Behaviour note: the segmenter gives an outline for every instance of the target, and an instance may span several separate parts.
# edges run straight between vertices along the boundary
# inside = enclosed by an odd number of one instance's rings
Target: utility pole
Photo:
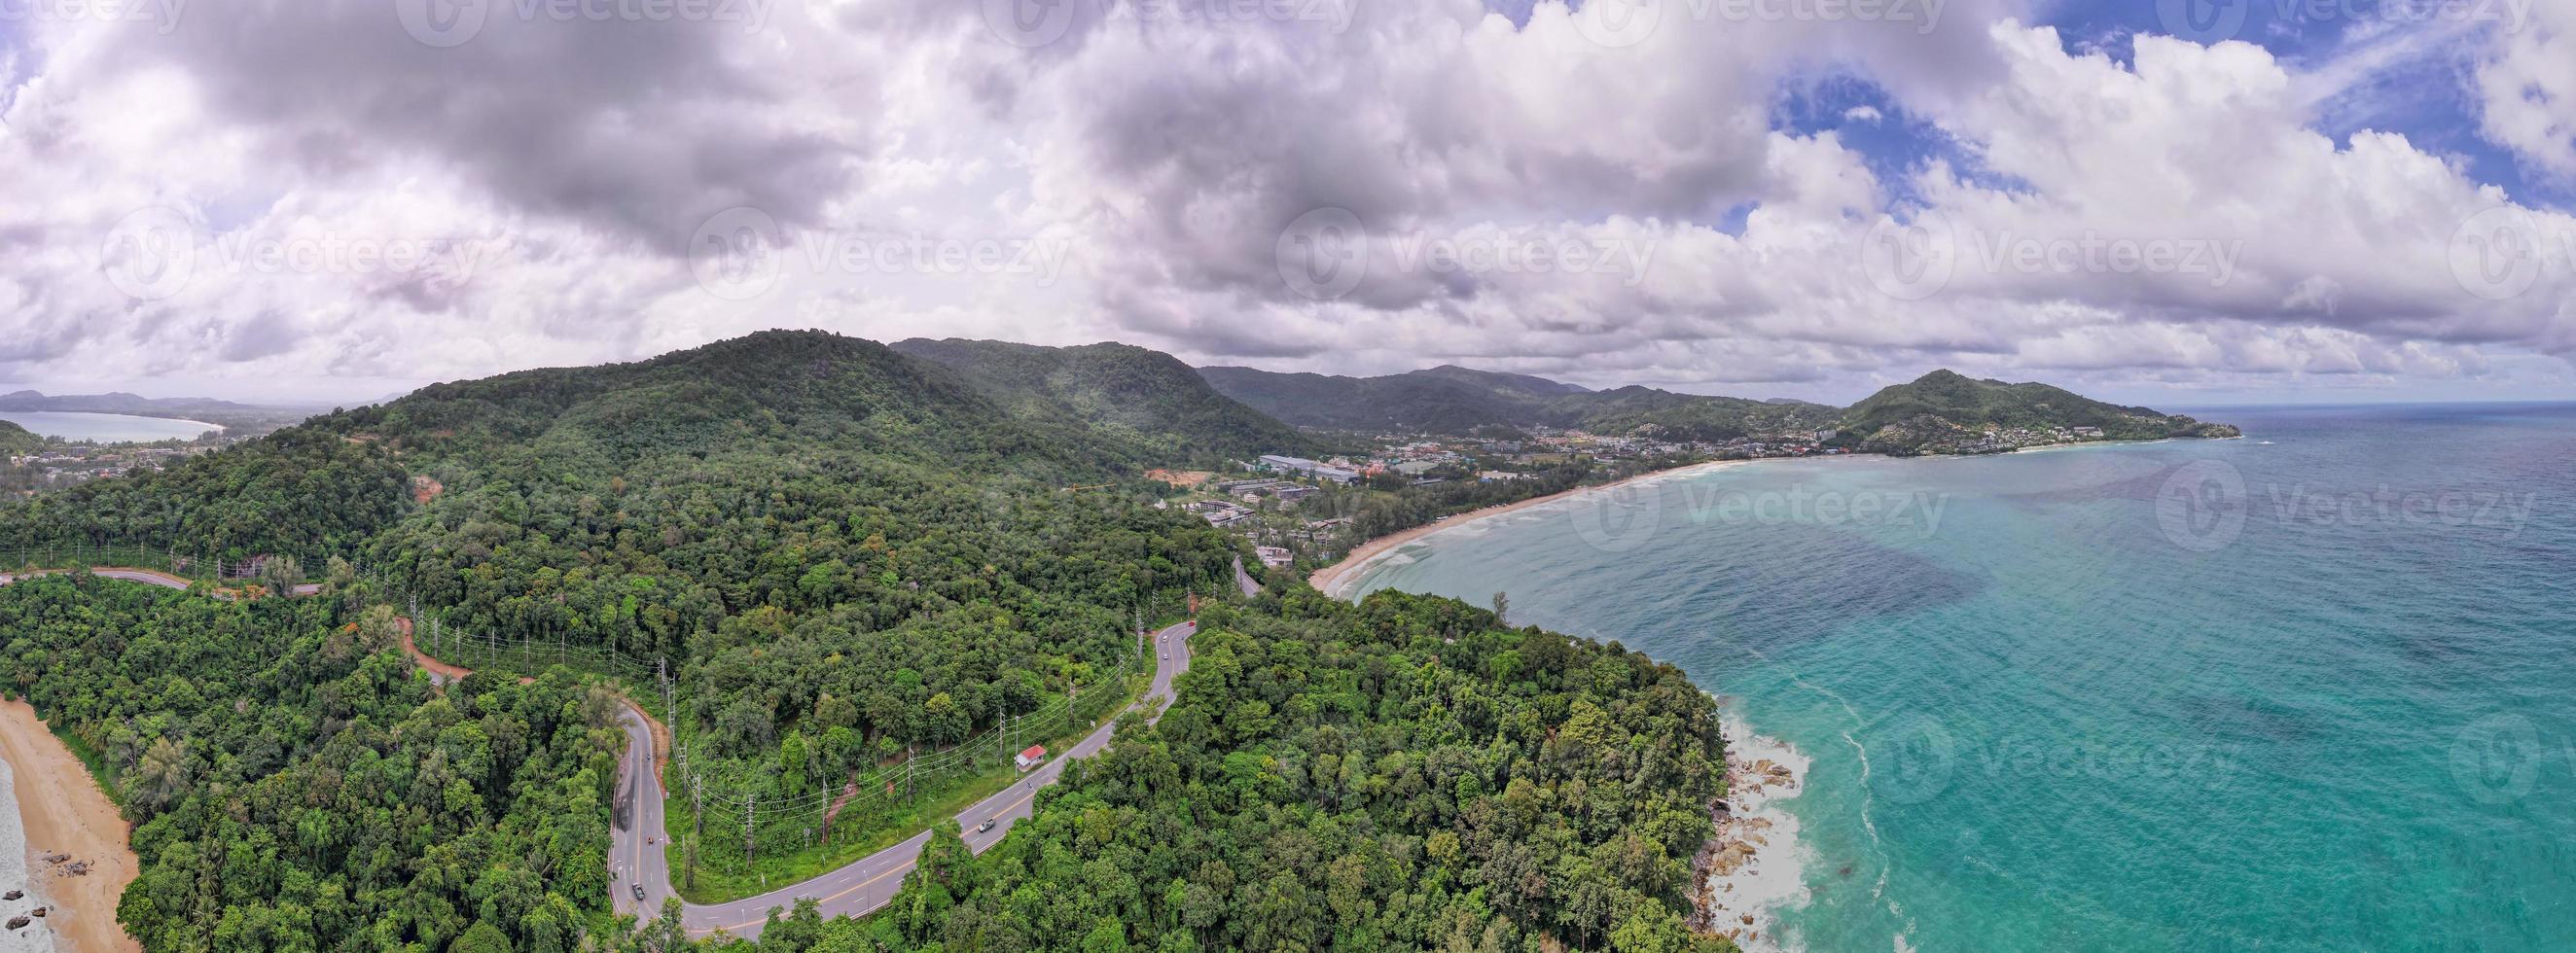
[[[755,856],[754,820],[756,809],[756,803],[751,793],[747,791],[744,798],[745,804],[745,819],[744,823],[745,853],[747,863],[753,860]]]
[[[703,776],[691,775],[692,796],[693,830],[690,842],[690,847],[685,856],[687,867],[685,876],[688,886],[694,887],[694,874],[697,858],[697,846],[703,838]]]

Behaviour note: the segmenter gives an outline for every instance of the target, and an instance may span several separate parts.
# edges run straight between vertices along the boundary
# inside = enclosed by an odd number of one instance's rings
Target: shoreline
[[[1585,485],[1539,497],[1458,513],[1425,524],[1370,539],[1356,547],[1336,563],[1314,571],[1308,578],[1309,585],[1334,600],[1348,597],[1336,587],[1346,587],[1365,574],[1367,568],[1402,546],[1438,533],[1482,520],[1639,482],[1692,475],[1761,462],[1765,459],[1816,459],[1812,457],[1783,457],[1740,460],[1707,461],[1643,473],[1605,483]]]
[[[1757,734],[1738,717],[1722,716],[1722,733],[1727,740],[1726,793],[1710,806],[1713,830],[1692,865],[1699,882],[1687,923],[1695,930],[1722,935],[1753,953],[1787,949],[1779,932],[1778,912],[1806,898],[1805,863],[1808,857],[1799,844],[1800,820],[1777,801],[1794,799],[1804,791],[1812,759],[1784,741]]]
[[[138,875],[138,860],[129,847],[130,827],[81,762],[22,699],[0,702],[0,752],[12,765],[17,805],[24,831],[30,884],[51,905],[44,923],[54,932],[56,949],[65,953],[125,953],[142,949],[115,919],[122,892]],[[85,862],[87,874],[71,874],[73,866]],[[61,862],[48,862],[48,855],[64,855]]]
[[[1307,579],[1311,587],[1333,599],[1349,598],[1341,588],[1350,586],[1373,564],[1404,545],[1468,523],[1638,482],[1678,477],[1771,461],[1837,459],[1930,460],[1935,459],[1972,459],[1977,457],[2068,450],[2151,445],[2196,438],[2167,437],[2147,440],[2099,440],[2020,448],[1994,454],[1932,454],[1910,457],[1896,457],[1878,453],[1852,453],[1707,461],[1643,473],[1606,483],[1581,486],[1545,496],[1453,514],[1429,523],[1377,537],[1361,543],[1337,562],[1312,572]],[[2225,440],[2246,439],[2241,434],[2237,437],[2196,439]]]

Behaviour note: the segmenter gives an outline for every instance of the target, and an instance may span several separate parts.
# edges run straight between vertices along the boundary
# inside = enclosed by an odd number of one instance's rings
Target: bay
[[[1805,889],[1779,909],[1781,947],[1816,950],[2576,949],[2576,478],[2576,405],[2194,409],[2194,416],[2243,425],[2246,439],[2100,446],[1973,458],[1774,460],[1645,482],[1451,528],[1393,552],[1357,584],[1452,595],[1481,605],[1507,591],[1512,620],[1621,643],[1684,667],[1747,724],[1813,759],[1804,793],[1781,804],[1798,817],[1798,844],[1764,863],[1794,864]]]

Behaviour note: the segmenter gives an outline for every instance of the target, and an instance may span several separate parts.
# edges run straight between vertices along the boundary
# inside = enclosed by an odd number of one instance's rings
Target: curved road
[[[621,764],[625,817],[612,816],[611,887],[615,911],[649,921],[672,895],[666,853],[663,785],[655,775],[652,734],[641,712],[629,701],[619,713],[629,743]],[[749,898],[718,904],[685,904],[682,922],[691,935],[703,936],[722,930],[736,936],[756,940],[771,908],[791,908],[799,898],[816,897],[824,917],[865,915],[891,901],[931,836],[925,830],[904,841],[812,879]],[[1027,774],[1022,781],[956,815],[966,846],[979,855],[1002,840],[1016,822],[1031,815],[1036,789],[1054,785],[1070,760],[1092,756],[1108,748],[1115,723],[1102,726]],[[1173,682],[1189,665],[1188,637],[1195,632],[1195,621],[1171,626],[1156,634],[1157,669],[1141,705],[1150,709],[1149,724],[1173,696]],[[187,580],[143,570],[98,566],[94,575],[178,589],[188,589]],[[1236,580],[1250,592],[1259,591],[1237,560]],[[974,829],[988,817],[996,822],[989,832]],[[298,596],[319,590],[310,584],[296,587]],[[17,580],[16,576],[0,573],[0,586]],[[644,888],[640,901],[633,886],[640,882]]]
[[[683,907],[683,926],[695,937],[723,930],[737,937],[757,938],[771,908],[791,908],[799,898],[815,897],[825,918],[866,915],[892,900],[931,836],[925,830],[904,841],[812,879],[738,901]],[[629,740],[623,761],[626,825],[612,824],[612,889],[617,910],[649,921],[672,892],[667,862],[661,785],[649,776],[653,769],[652,736],[641,715],[630,707],[620,714]],[[1069,760],[1092,756],[1108,747],[1115,724],[1101,726],[1067,750],[1025,774],[1024,783],[1016,784],[956,815],[967,847],[978,855],[1000,841],[1018,820],[1031,816],[1036,789],[1055,784]],[[1158,705],[1170,701],[1174,678],[1189,667],[1188,639],[1196,623],[1183,621],[1156,634],[1157,667],[1152,683],[1139,705],[1153,708],[1148,719],[1160,717]],[[974,828],[988,818],[996,822],[992,830],[979,832]],[[639,903],[632,885],[645,886]]]

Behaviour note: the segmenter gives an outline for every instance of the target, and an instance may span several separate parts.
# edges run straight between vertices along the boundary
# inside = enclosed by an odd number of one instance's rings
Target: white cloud
[[[2311,130],[2341,66],[2301,73],[2254,46],[2138,38],[2133,64],[2069,52],[2054,32],[2019,25],[2019,3],[1959,0],[1929,35],[1900,23],[1695,21],[1671,14],[1630,45],[1609,46],[1565,4],[1538,3],[1522,28],[1468,0],[1356,5],[1348,23],[1183,20],[1086,3],[1054,44],[1015,46],[968,4],[782,5],[763,25],[494,22],[454,49],[412,44],[386,14],[192,11],[170,35],[100,24],[40,24],[10,64],[0,242],[22,266],[0,276],[0,380],[166,375],[321,389],[335,379],[435,379],[635,356],[765,327],[825,327],[881,338],[959,334],[1064,343],[1123,338],[1202,360],[1371,372],[1458,361],[1605,384],[1842,386],[1941,364],[2008,377],[2434,380],[2491,373],[2490,355],[2576,351],[2573,220],[2531,209],[2481,233],[2508,198],[2399,136],[2365,132],[2338,143]],[[1767,128],[1781,87],[1824,73],[1860,74],[1972,150],[1984,176],[1933,163],[1890,184],[1837,135],[1794,136]],[[2511,35],[2480,74],[2490,132],[2541,163],[2566,146],[2566,96],[2497,103],[2495,89],[2556,85],[2568,30]],[[101,265],[120,220],[159,206],[192,224],[193,272],[169,297],[129,296]],[[1347,295],[1318,297],[1285,276],[1283,230],[1317,208],[1344,208],[1366,233]],[[878,243],[1061,248],[1060,269],[898,264],[844,257]],[[337,243],[451,249],[412,269],[362,268],[329,251],[320,266],[262,267],[240,250]],[[712,258],[700,222],[736,204],[760,208],[785,246],[774,258]],[[1944,282],[1888,274],[1890,239],[1951,255]],[[696,276],[709,266],[760,266],[765,294],[709,295]],[[1892,194],[1925,203],[1885,214]]]

